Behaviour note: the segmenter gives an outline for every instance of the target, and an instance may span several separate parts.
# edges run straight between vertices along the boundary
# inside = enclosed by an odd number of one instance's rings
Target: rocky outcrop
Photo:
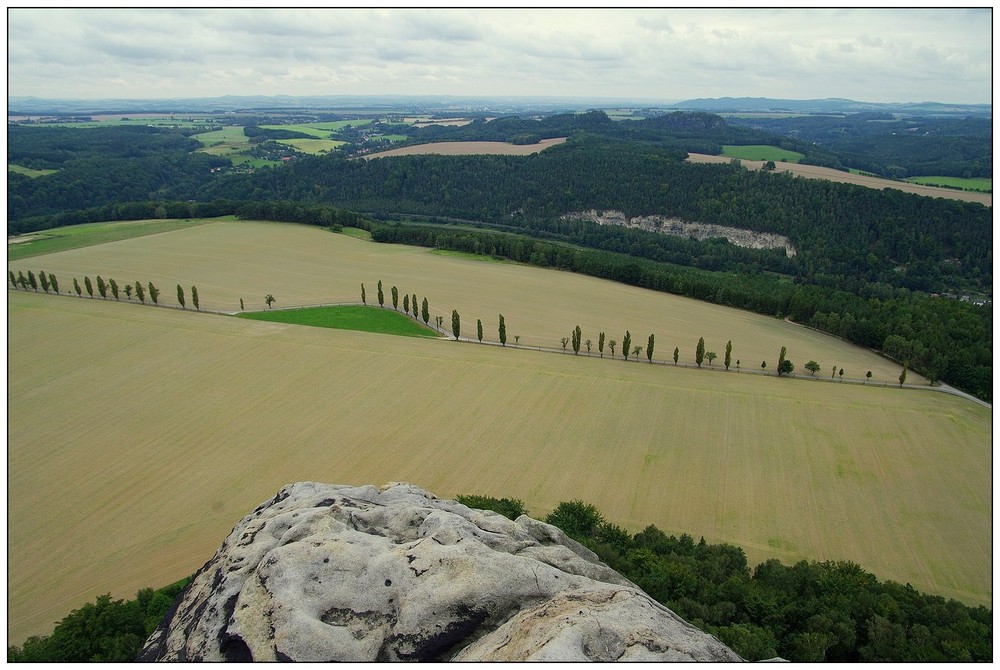
[[[774,233],[760,232],[714,224],[684,221],[678,218],[656,215],[628,217],[622,212],[613,210],[590,210],[582,212],[574,212],[563,215],[562,219],[590,221],[603,225],[609,225],[636,228],[650,232],[689,238],[702,241],[714,238],[724,238],[732,244],[741,247],[759,249],[784,249],[787,257],[794,257],[797,251],[788,237]]]
[[[685,622],[598,560],[597,556],[550,525],[522,516],[515,522],[493,512],[471,509],[408,484],[354,487],[307,483],[290,484],[243,519],[201,570],[145,646],[139,660],[198,661],[359,661],[438,660],[485,661],[741,660],[731,649]]]

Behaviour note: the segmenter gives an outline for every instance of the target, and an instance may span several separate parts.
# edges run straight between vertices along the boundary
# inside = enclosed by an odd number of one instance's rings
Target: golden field
[[[580,498],[595,504],[607,518],[636,532],[651,522],[667,531],[742,545],[752,560],[848,559],[879,575],[973,604],[991,604],[991,409],[937,392],[797,380],[450,342],[265,323],[127,303],[8,291],[8,634],[12,645],[51,629],[53,622],[102,592],[130,598],[139,587],[165,585],[200,568],[240,518],[287,483],[303,480],[350,484],[410,481],[446,497],[468,492],[522,498],[534,516],[543,516],[560,501]],[[11,262],[9,269],[54,272],[64,292],[83,276],[152,281],[161,289],[161,304],[175,305],[175,284],[198,285],[202,309],[262,308],[265,292],[284,305],[357,300],[364,280],[370,305],[382,278],[387,302],[391,285],[430,301],[433,314],[462,313],[463,335],[475,334],[475,318],[483,318],[487,340],[496,340],[496,313],[506,315],[509,343],[551,347],[577,323],[596,344],[598,329],[619,340],[627,327],[640,347],[654,331],[658,362],[678,346],[688,362],[700,335],[722,359],[726,339],[734,339],[734,359],[775,361],[782,344],[799,369],[807,357],[854,372],[872,369],[876,380],[894,380],[899,369],[867,352],[782,321],[561,272],[437,255],[426,249],[380,245],[300,225],[213,221],[204,225]]]

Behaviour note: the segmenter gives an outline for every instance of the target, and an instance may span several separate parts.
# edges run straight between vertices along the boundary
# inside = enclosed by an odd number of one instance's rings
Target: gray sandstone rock
[[[554,527],[524,516],[513,522],[496,513],[471,509],[408,484],[354,487],[303,482],[287,486],[239,522],[212,559],[198,573],[174,609],[146,643],[138,660],[197,661],[398,661],[402,660],[521,661],[661,661],[682,660],[737,661],[742,659],[715,638],[694,628],[598,560],[597,556]]]

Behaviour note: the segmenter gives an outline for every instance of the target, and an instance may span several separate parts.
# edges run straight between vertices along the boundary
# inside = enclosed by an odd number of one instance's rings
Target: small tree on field
[[[705,356],[712,367],[714,359],[717,358],[717,354],[714,352],[706,352]]]
[[[193,285],[191,288],[191,294],[192,302],[195,308],[200,311],[199,295],[198,292],[197,287]]]
[[[831,379],[832,378],[836,377],[837,367],[835,364],[832,369]]]
[[[28,283],[26,278],[22,271],[18,270],[18,277],[17,281],[19,285],[23,290],[27,290]]]
[[[131,300],[131,297],[133,289],[133,285],[129,283],[126,283],[123,289],[126,295],[127,299]]]
[[[805,369],[811,372],[813,376],[821,369],[819,364],[815,360],[810,360],[804,365]]]
[[[839,371],[840,382],[841,380],[841,383],[844,375],[844,370],[842,367]]]
[[[515,335],[514,337],[515,341],[515,345],[518,345],[519,341],[520,335]]]
[[[403,312],[408,315],[410,310],[409,307],[409,294],[404,294],[403,301]]]
[[[384,306],[384,295],[382,287],[382,282],[383,281],[379,280],[377,286],[377,295],[378,301],[380,306]]]
[[[182,308],[186,309],[184,290],[179,283],[176,288],[177,292],[177,298],[178,302]]]
[[[764,370],[766,369],[766,361],[762,361],[761,365],[761,369]]]
[[[632,350],[633,356],[637,361],[640,355],[641,355],[643,348],[640,346],[635,346]]]
[[[272,305],[276,300],[276,298],[271,294],[266,294],[265,298],[264,299],[267,308],[270,308]]]
[[[622,345],[622,349],[624,360],[628,360],[631,344],[631,336],[629,331],[627,330],[623,338]]]
[[[782,346],[779,355],[777,369],[779,376],[783,374],[783,371],[786,353],[786,347]]]
[[[240,300],[240,310],[243,311],[245,310],[244,303],[244,301],[241,297]]]
[[[152,282],[148,282],[148,285],[150,298],[154,304],[158,304],[158,298],[160,291],[154,286]]]
[[[868,370],[866,374],[866,380],[868,380],[870,381],[872,377],[872,371]]]
[[[679,359],[679,348],[675,347],[673,354],[673,361],[676,367]]]
[[[12,270],[9,270],[9,278],[12,285],[15,289],[18,287],[17,283],[17,279],[15,275]]]
[[[429,321],[429,312],[428,301],[426,297],[422,300],[421,315],[422,319],[427,325]]]
[[[907,375],[907,363],[904,363],[901,374],[900,374],[899,379],[900,389],[905,382]],[[844,373],[841,369],[841,375]]]
[[[49,282],[46,273],[43,271],[39,273],[39,281],[44,291],[47,293],[49,292]]]
[[[49,280],[54,292],[59,294],[59,285],[57,279],[55,275],[49,272]]]
[[[107,298],[107,285],[105,281],[100,276],[96,277],[98,291],[103,300]]]
[[[74,289],[78,296],[82,297],[82,292],[81,287],[77,279],[74,277],[73,281],[74,285]]]
[[[605,342],[605,334],[603,331],[599,333],[598,343],[598,347],[601,357],[603,357],[603,354]]]
[[[440,330],[442,330],[443,318],[445,317],[441,316],[437,316],[435,317],[436,321],[436,327]]]
[[[654,334],[650,334],[647,343],[646,352],[648,361],[651,363],[654,349]]]
[[[37,280],[33,272],[29,270],[27,275],[29,284],[37,293],[38,287]]]
[[[732,343],[730,339],[727,343],[725,351],[724,366],[727,371],[730,368],[731,362]]]
[[[779,374],[791,374],[794,370],[794,364],[790,360],[784,359],[779,365]]]
[[[587,339],[584,344],[586,345],[587,350],[588,354],[590,354],[592,347],[592,341],[589,339]]]
[[[481,343],[483,339],[483,327],[481,319],[477,319],[477,337],[479,342]]]
[[[120,294],[120,287],[117,282],[114,278],[109,278],[108,285],[115,300],[118,301]]]
[[[393,308],[398,311],[398,290],[396,286],[391,286],[391,296],[392,300]]]
[[[453,309],[452,316],[452,331],[456,341],[459,339],[460,334],[461,330],[460,317],[458,311]]]
[[[93,285],[91,281],[88,276],[85,276],[84,284],[89,296],[92,298],[94,294],[93,289]]]
[[[363,305],[366,305],[366,293],[364,283],[361,283],[361,297]]]
[[[696,363],[700,368],[705,356],[705,344],[704,339],[702,336],[697,343],[696,352]]]
[[[570,340],[570,338],[564,337],[562,337],[560,341],[562,345],[563,350],[565,351],[566,347]]]
[[[139,281],[136,281],[135,286],[135,291],[137,296],[144,305],[145,302],[145,289]]]
[[[582,335],[581,328],[577,325],[573,332],[573,347],[575,355],[579,353],[581,347],[582,341],[581,343]]]
[[[740,359],[737,359],[736,365],[737,369],[738,373],[739,372],[741,363]]]
[[[613,339],[612,339],[608,341],[608,343],[609,349],[611,353],[612,358],[614,358],[615,354],[615,349],[617,345],[617,341]]]
[[[412,294],[411,305],[414,319],[418,319],[418,305],[417,298],[416,294]]]
[[[499,340],[502,346],[505,346],[507,340],[507,336],[504,317],[503,314],[499,314],[499,325],[498,330]]]

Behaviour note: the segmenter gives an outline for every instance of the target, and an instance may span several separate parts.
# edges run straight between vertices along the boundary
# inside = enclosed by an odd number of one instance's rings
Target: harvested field
[[[173,304],[173,285],[198,285],[202,309],[238,309],[238,297],[259,301],[270,292],[284,305],[358,299],[362,280],[373,298],[375,282],[430,298],[432,316],[458,309],[467,335],[482,317],[487,339],[496,341],[496,313],[507,317],[508,348],[270,323],[127,303],[8,291],[8,642],[50,631],[53,621],[103,592],[130,598],[139,587],[165,585],[200,568],[240,517],[289,481],[308,480],[353,484],[413,481],[444,497],[467,492],[521,498],[536,517],[563,501],[581,497],[633,532],[653,522],[666,531],[743,545],[751,560],[847,559],[885,578],[975,604],[992,602],[991,410],[942,393],[795,380],[544,353],[510,347],[519,332],[523,343],[552,346],[578,322],[593,341],[601,327],[617,340],[629,326],[638,345],[656,331],[659,362],[682,343],[682,361],[690,360],[699,334],[721,355],[727,338],[734,339],[734,359],[774,358],[783,343],[796,363],[835,357],[849,371],[877,366],[876,379],[893,378],[899,369],[862,350],[777,320],[561,272],[437,255],[425,249],[381,245],[304,226],[229,221],[88,247],[9,264],[14,271],[42,265],[66,286],[83,275],[152,280],[164,291],[160,303]]]
[[[528,155],[540,152],[549,147],[565,142],[567,138],[554,138],[541,141],[537,144],[525,145],[518,145],[502,142],[475,141],[471,142],[442,142],[409,146],[366,155],[366,159],[408,155],[430,154],[443,155]]]
[[[992,207],[992,194],[943,188],[901,181],[888,180],[864,175],[849,173],[829,168],[793,163],[776,162],[776,170],[789,172],[796,176],[811,178],[826,179],[838,182],[854,184],[877,189],[893,188],[902,191],[925,196],[946,198],[979,203]],[[728,163],[733,159],[728,157],[689,153],[688,161],[700,163]],[[741,160],[742,165],[750,169],[761,169],[763,161]]]

